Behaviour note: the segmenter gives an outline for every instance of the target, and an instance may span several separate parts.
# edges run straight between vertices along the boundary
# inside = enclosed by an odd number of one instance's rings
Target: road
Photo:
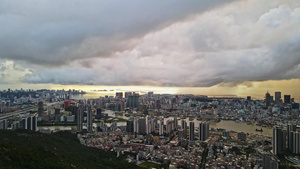
[[[0,120],[9,118],[10,117],[26,113],[31,110],[33,109],[37,109],[38,108],[37,105],[36,106],[32,106],[24,109],[15,111],[13,112],[2,114],[0,114]],[[63,104],[64,101],[59,101],[61,102],[49,103],[44,103],[48,106],[52,106],[56,104]]]
[[[26,113],[31,110],[34,109],[38,108],[36,107],[38,106],[34,106],[20,110],[15,111],[13,112],[2,114],[0,114],[0,120],[9,118],[10,117]]]

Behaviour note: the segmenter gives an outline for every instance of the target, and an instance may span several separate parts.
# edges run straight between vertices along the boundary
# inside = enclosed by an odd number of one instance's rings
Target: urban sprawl
[[[12,130],[23,129],[46,133],[56,132],[60,130],[68,130],[76,134],[81,143],[87,146],[115,152],[117,156],[125,156],[129,162],[139,164],[147,162],[166,165],[170,168],[185,168],[196,169],[200,168],[243,169],[257,168],[276,169],[280,167],[289,166],[300,167],[300,141],[299,106],[289,94],[282,97],[281,92],[275,92],[273,97],[268,91],[264,100],[253,100],[250,95],[246,98],[215,98],[199,95],[177,95],[148,93],[143,95],[135,92],[116,92],[115,96],[108,96],[91,99],[73,100],[74,95],[83,95],[87,92],[75,90],[13,90],[9,89],[0,91],[0,129]],[[237,127],[233,130],[211,127],[216,124],[224,121],[231,121],[233,126],[241,124],[248,125],[251,130],[246,132]],[[268,130],[272,130],[272,135],[263,134]]]

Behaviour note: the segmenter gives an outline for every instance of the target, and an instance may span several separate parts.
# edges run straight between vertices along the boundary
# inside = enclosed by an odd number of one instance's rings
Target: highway
[[[15,111],[13,112],[2,114],[0,114],[0,120],[9,118],[10,117],[26,113],[31,110],[36,109],[37,111],[38,106],[36,105],[37,106],[32,106],[24,109]],[[61,102],[47,103],[44,104],[48,106],[46,107],[51,106],[52,106],[56,104],[63,104],[64,102],[65,101],[59,101]]]
[[[34,106],[20,110],[19,110],[13,112],[2,114],[0,114],[0,120],[9,118],[10,117],[26,113],[31,110],[33,109],[37,109],[37,106]]]

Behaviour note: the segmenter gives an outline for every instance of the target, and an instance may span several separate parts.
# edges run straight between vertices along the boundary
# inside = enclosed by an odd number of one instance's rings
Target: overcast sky
[[[0,84],[18,84],[22,83],[35,84],[43,83],[58,84],[69,84],[117,85],[137,85],[187,87],[208,87],[220,84],[230,86],[235,86],[239,84],[251,85],[251,82],[259,81],[300,79],[300,0],[190,0],[92,0],[87,1],[75,0],[27,0],[0,1]]]

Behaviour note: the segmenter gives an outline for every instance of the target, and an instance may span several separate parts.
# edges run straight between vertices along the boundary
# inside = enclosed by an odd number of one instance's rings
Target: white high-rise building
[[[134,118],[134,133],[138,133],[139,132],[138,129],[138,122],[139,118],[137,117],[138,118]]]

